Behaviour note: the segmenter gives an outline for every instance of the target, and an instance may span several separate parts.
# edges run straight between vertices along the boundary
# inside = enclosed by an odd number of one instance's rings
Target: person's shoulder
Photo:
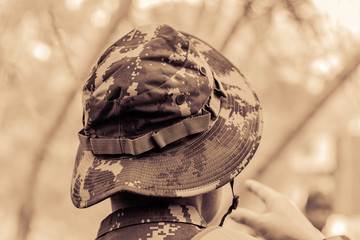
[[[217,240],[221,239],[228,240],[255,240],[257,239],[240,231],[234,230],[233,229],[216,226],[214,226],[205,229],[191,239],[192,240]]]

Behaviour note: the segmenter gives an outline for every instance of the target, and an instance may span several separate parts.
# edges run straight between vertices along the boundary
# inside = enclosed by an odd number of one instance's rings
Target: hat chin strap
[[[230,206],[228,210],[223,216],[220,222],[219,226],[223,226],[223,224],[225,220],[225,219],[231,212],[237,208],[239,201],[239,196],[234,194],[234,190],[233,188],[234,184],[234,180],[231,180],[230,183],[231,188],[232,192],[233,198],[232,204]]]

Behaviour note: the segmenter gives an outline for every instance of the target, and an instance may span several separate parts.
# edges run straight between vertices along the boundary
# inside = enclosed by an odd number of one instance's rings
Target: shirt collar
[[[199,227],[203,228],[207,226],[206,222],[198,212],[195,207],[188,205],[174,205],[161,205],[125,208],[126,209],[120,209],[112,213],[104,219],[101,223],[100,228],[98,233],[98,237],[111,231],[128,226],[140,224],[159,222],[168,222],[187,223],[195,225]]]

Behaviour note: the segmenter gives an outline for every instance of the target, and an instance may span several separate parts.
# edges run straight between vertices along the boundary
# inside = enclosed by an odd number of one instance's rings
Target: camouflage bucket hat
[[[262,123],[261,108],[257,97],[246,79],[226,58],[205,42],[193,36],[179,32],[166,25],[147,25],[133,30],[116,42],[102,55],[83,89],[83,128],[79,133],[80,144],[76,158],[71,190],[72,201],[76,207],[83,208],[88,207],[120,191],[127,191],[150,196],[175,197],[184,197],[198,195],[218,188],[229,182],[241,172],[253,156],[261,139]]]

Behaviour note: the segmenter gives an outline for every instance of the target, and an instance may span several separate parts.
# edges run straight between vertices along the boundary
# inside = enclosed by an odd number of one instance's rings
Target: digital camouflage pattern
[[[124,239],[131,240],[164,240],[181,239],[183,240],[190,239],[206,227],[206,223],[194,207],[187,205],[168,205],[164,206],[148,206],[144,208],[133,207],[135,208],[122,209],[112,213],[102,221],[98,234],[98,240]]]
[[[84,128],[80,133],[80,144],[74,167],[71,196],[74,206],[82,208],[90,206],[120,191],[128,191],[151,196],[182,197],[198,195],[218,188],[229,182],[242,171],[252,158],[260,141],[262,129],[262,121],[261,108],[257,97],[246,79],[227,59],[206,43],[195,37],[179,32],[167,25],[147,25],[135,29],[114,43],[101,57],[83,89]]]

